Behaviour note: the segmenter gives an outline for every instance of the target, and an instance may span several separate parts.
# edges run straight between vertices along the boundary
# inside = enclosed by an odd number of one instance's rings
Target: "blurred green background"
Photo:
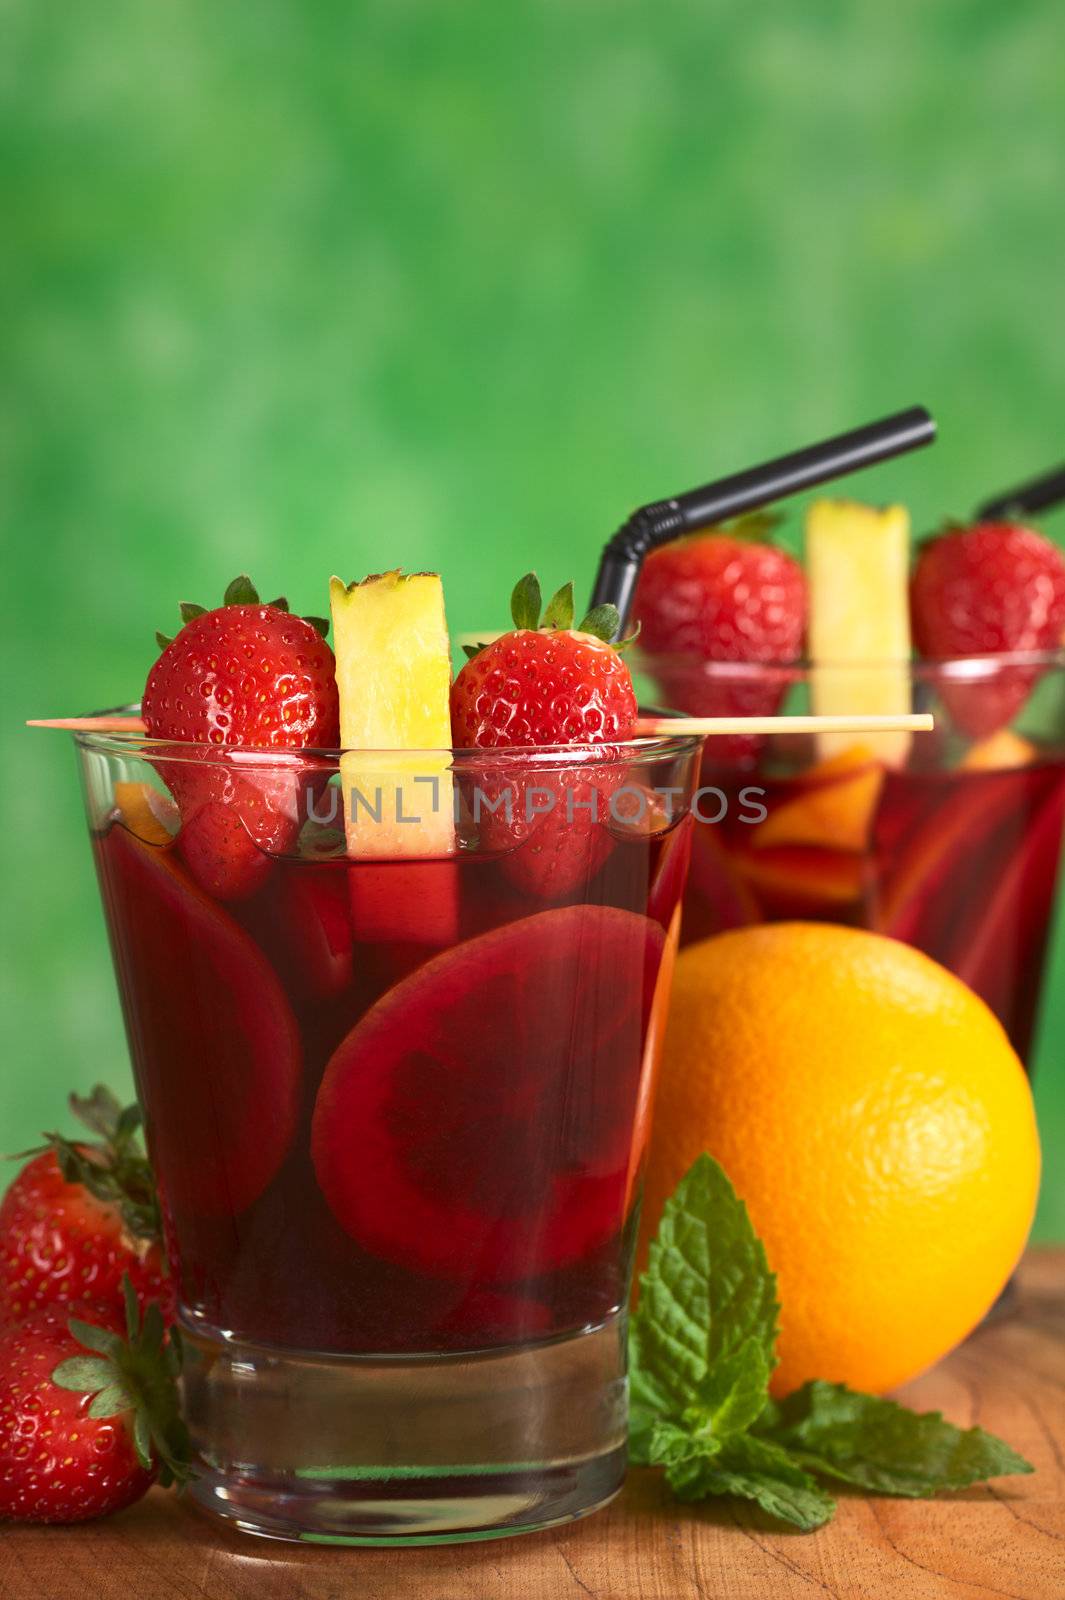
[[[1060,0],[734,4],[700,0],[259,1],[238,7],[199,0],[5,0],[2,87],[0,524],[4,541],[3,917],[0,1148],[17,1148],[56,1120],[67,1088],[127,1079],[126,1055],[70,751],[63,736],[24,732],[23,717],[74,712],[138,696],[159,627],[173,626],[179,597],[213,602],[238,569],[305,609],[324,610],[327,578],[397,565],[442,569],[455,629],[498,623],[513,578],[534,563],[546,583],[590,583],[597,547],[631,506],[917,400],[933,407],[942,428],[937,449],[855,480],[855,493],[909,501],[919,530],[1064,455],[1065,51]],[[1037,1075],[1047,1166],[1040,1234],[1065,1238],[1064,939],[1055,957]]]

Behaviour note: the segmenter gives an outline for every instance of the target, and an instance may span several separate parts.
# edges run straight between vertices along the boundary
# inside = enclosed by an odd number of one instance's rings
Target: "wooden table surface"
[[[930,1374],[910,1385],[903,1396],[919,1409],[940,1409],[959,1425],[979,1424],[1002,1435],[1033,1462],[1037,1473],[925,1502],[841,1496],[836,1520],[813,1535],[783,1532],[758,1512],[728,1501],[690,1509],[671,1502],[656,1473],[636,1470],[618,1500],[598,1516],[553,1531],[488,1543],[408,1550],[303,1548],[222,1533],[162,1491],[109,1521],[76,1529],[0,1529],[0,1600],[329,1600],[699,1600],[878,1600],[990,1600],[1065,1600],[1065,1249],[1031,1251],[1020,1272],[1018,1297],[1011,1313],[988,1325]]]

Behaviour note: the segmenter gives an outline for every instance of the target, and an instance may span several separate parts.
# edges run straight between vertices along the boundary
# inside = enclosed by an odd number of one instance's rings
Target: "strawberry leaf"
[[[164,634],[160,630],[156,630],[155,637],[157,643],[161,651],[165,651],[173,642],[173,638]]]
[[[310,626],[324,639],[328,637],[330,625],[329,620],[323,617],[315,616],[306,616],[302,619]]]
[[[520,579],[514,588],[511,598],[511,613],[513,622],[516,629],[536,630],[539,626],[542,600],[540,585],[535,573],[530,572]]]
[[[618,631],[620,623],[620,617],[617,607],[609,602],[595,607],[587,614],[579,625],[578,631],[590,634],[606,643],[610,643]]]
[[[242,574],[233,580],[226,588],[223,599],[223,605],[254,605],[259,603],[258,593],[247,574]]]
[[[102,1420],[129,1411],[133,1402],[129,1391],[122,1381],[114,1381],[109,1383],[95,1394],[88,1408],[88,1415],[96,1420]]]
[[[482,642],[475,645],[464,643],[462,648],[468,660],[472,660],[482,651],[486,648],[486,643]]]
[[[98,1352],[103,1356],[109,1358],[113,1357],[121,1347],[121,1336],[112,1330],[101,1328],[72,1316],[68,1321],[68,1326],[74,1338],[85,1347]]]
[[[88,1098],[70,1096],[71,1112],[101,1140],[90,1146],[73,1142],[56,1133],[45,1134],[46,1145],[52,1148],[63,1176],[68,1183],[79,1183],[101,1202],[117,1207],[127,1231],[136,1238],[157,1244],[161,1239],[161,1223],[153,1176],[137,1137],[142,1116],[136,1104],[122,1108],[118,1098],[103,1085],[96,1085]]]
[[[52,1374],[52,1381],[59,1387],[78,1392],[95,1392],[110,1384],[114,1370],[111,1362],[100,1357],[76,1356],[67,1359],[57,1365]]]
[[[288,613],[290,610],[288,599],[282,596],[264,603],[267,607],[273,609]],[[309,621],[312,619],[304,619]]]
[[[129,1275],[124,1274],[123,1287],[129,1335],[124,1341],[117,1333],[71,1318],[67,1324],[73,1337],[100,1355],[70,1358],[56,1366],[51,1377],[59,1387],[92,1395],[88,1413],[96,1420],[129,1412],[135,1448],[143,1467],[158,1466],[160,1484],[186,1483],[190,1476],[191,1443],[180,1410],[177,1382],[182,1346],[174,1328],[165,1347],[161,1309],[153,1303],[142,1318]]]
[[[179,609],[183,624],[187,624],[196,618],[206,613],[207,608],[194,603],[184,602],[179,602]]]
[[[571,580],[557,591],[549,601],[543,616],[542,626],[564,630],[573,629],[575,610],[573,584]]]
[[[636,642],[640,635],[642,623],[638,620],[633,631],[623,639],[613,640],[613,648],[619,653],[623,652]]]

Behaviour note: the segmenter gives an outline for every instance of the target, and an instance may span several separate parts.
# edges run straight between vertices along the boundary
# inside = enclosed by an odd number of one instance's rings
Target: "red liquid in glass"
[[[185,1308],[203,1328],[265,1345],[344,1353],[470,1350],[530,1342],[602,1322],[622,1305],[654,1054],[646,1045],[658,977],[681,889],[688,827],[619,840],[563,905],[539,903],[515,890],[503,859],[472,853],[451,859],[381,863],[275,858],[264,885],[244,903],[220,905],[191,880],[175,845],[149,845],[116,820],[95,839],[96,857],[153,1162],[159,1175],[171,1257]]]
[[[781,777],[719,768],[703,776],[728,796],[728,813],[718,825],[696,824],[682,930],[684,943],[755,922],[806,919],[841,922],[903,939],[941,962],[981,995],[997,1014],[1023,1061],[1029,1057],[1055,894],[1065,812],[1065,760],[1045,754],[1029,765],[1005,770],[885,771],[868,840],[860,849],[797,842],[762,844],[758,823],[741,820],[753,807],[740,801],[740,790],[756,786],[770,821],[782,806],[809,792],[812,773]]]

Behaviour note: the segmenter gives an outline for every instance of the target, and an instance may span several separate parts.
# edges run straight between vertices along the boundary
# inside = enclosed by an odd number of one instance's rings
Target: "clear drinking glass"
[[[935,732],[909,735],[793,735],[707,741],[683,918],[684,943],[753,922],[799,919],[838,921],[897,937],[933,956],[969,984],[997,1013],[1021,1058],[1029,1065],[1056,892],[1065,808],[1065,651],[895,663],[750,665],[645,655],[636,670],[647,692],[690,714],[801,712],[839,706],[932,711]]]
[[[204,1509],[250,1532],[314,1541],[403,1543],[515,1533],[582,1516],[620,1488],[626,1459],[625,1314],[654,1079],[677,937],[700,741],[667,737],[596,749],[348,753],[243,752],[95,732],[76,736],[96,863],[186,1340],[185,1405],[201,1469],[191,1493]],[[348,855],[341,788],[370,819],[383,790],[410,813],[412,795],[454,817],[453,853],[422,854],[426,831],[396,829],[386,858]]]

